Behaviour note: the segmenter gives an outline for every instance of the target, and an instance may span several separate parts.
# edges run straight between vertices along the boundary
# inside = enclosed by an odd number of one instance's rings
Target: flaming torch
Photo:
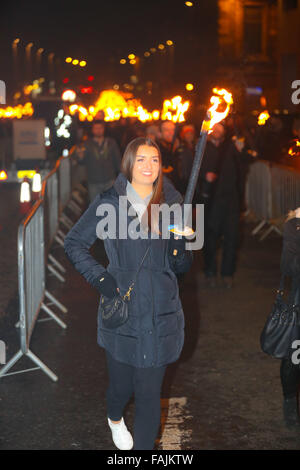
[[[213,88],[214,95],[209,99],[212,106],[208,109],[207,114],[202,124],[200,135],[196,147],[195,155],[191,172],[184,200],[184,204],[191,204],[192,202],[197,182],[207,140],[208,134],[212,132],[212,129],[215,124],[223,120],[229,114],[230,107],[233,103],[232,94],[224,89]],[[177,235],[190,236],[193,232],[191,228],[187,227],[183,230],[181,228],[174,226],[170,226],[169,229]],[[226,108],[222,111],[218,110],[220,105]]]

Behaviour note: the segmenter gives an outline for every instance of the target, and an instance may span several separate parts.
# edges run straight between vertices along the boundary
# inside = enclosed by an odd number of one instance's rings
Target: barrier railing
[[[19,320],[18,324],[20,331],[20,349],[0,371],[0,377],[38,369],[42,369],[55,382],[58,378],[30,349],[30,341],[34,327],[37,321],[54,320],[63,328],[67,326],[53,311],[49,306],[55,304],[62,312],[67,313],[67,308],[58,301],[46,288],[46,265],[52,274],[64,281],[58,270],[65,272],[64,267],[58,262],[50,252],[53,242],[57,240],[60,246],[64,242],[59,235],[59,222],[64,215],[64,211],[67,206],[77,214],[82,209],[72,198],[71,162],[69,157],[61,157],[58,161],[55,168],[50,172],[44,180],[40,199],[35,204],[29,213],[19,226],[18,233],[18,266],[19,298]],[[7,373],[8,371],[24,354],[28,357],[38,366],[33,368]],[[47,318],[38,320],[39,313],[42,309],[47,314]],[[68,224],[73,226],[73,221],[69,219]],[[50,260],[52,264],[46,264],[46,260]]]
[[[300,205],[300,174],[291,168],[265,161],[257,161],[251,165],[247,179],[246,186],[246,201],[248,209],[255,215],[259,222],[252,232],[253,235],[257,234],[266,224],[268,227],[261,236],[260,240],[266,238],[273,230],[282,235],[282,227],[288,211],[294,209]]]

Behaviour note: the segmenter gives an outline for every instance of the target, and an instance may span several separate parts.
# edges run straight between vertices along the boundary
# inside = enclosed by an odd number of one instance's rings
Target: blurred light
[[[185,4],[186,6],[191,7],[193,6],[193,2],[189,1],[186,1]]]
[[[126,64],[126,59],[121,59],[120,62],[122,64]]]
[[[162,44],[159,44],[158,47],[161,51],[162,50],[166,47]]]
[[[17,37],[13,42],[14,45],[19,43],[20,41],[19,37],[18,39]]]
[[[7,173],[3,170],[1,171],[0,172],[0,180],[2,180],[2,181],[7,179],[8,178]]]
[[[167,39],[166,44],[170,46],[173,45],[173,41],[169,40],[168,41]]]
[[[91,76],[88,76],[88,81],[93,81],[94,80],[94,76],[93,75],[89,75]]]
[[[71,57],[67,57],[65,60],[66,63],[71,63],[73,59]]]
[[[187,83],[185,87],[187,91],[192,91],[194,89],[194,85],[190,83]]]
[[[42,188],[41,178],[41,174],[39,173],[35,173],[33,177],[32,184],[32,191],[35,192],[40,192]]]
[[[76,65],[80,62],[76,59],[74,59],[72,62],[73,65]]]
[[[146,51],[144,54],[145,57],[149,57],[151,55],[150,52]]]
[[[45,127],[44,130],[44,135],[45,139],[49,139],[50,135],[50,131],[49,127]]]
[[[136,57],[135,54],[130,54],[129,53],[128,58],[132,60],[132,59],[136,59],[134,58]]]
[[[150,50],[153,54],[154,53],[156,52],[156,48],[150,48]]]
[[[20,196],[20,201],[21,203],[26,202],[30,202],[31,197],[30,196],[30,186],[28,182],[27,181],[23,181],[21,185]]]
[[[68,83],[70,79],[66,77],[66,78],[63,79],[63,83]]]
[[[119,89],[119,85],[118,84],[114,84],[113,87],[114,90],[118,90]]]
[[[86,94],[91,94],[93,91],[93,87],[91,86],[87,87],[81,87],[81,93]]]
[[[67,149],[63,149],[62,155],[63,157],[67,157],[69,154],[69,150]]]
[[[82,60],[84,61],[80,61],[79,65],[82,67],[85,67],[86,65],[86,61]]]
[[[152,116],[154,120],[158,120],[160,116],[160,112],[159,110],[155,110],[152,112]]]
[[[259,114],[258,121],[258,125],[264,125],[266,122],[270,117],[269,112],[266,110],[264,111]]]
[[[76,94],[74,90],[66,90],[62,93],[61,97],[63,101],[67,101],[74,102],[76,98]]]
[[[33,178],[36,173],[36,171],[34,170],[20,170],[18,171],[17,172],[17,177],[18,179],[22,179],[26,177],[26,178],[30,179],[34,179]]]
[[[136,64],[136,60],[135,59],[131,59],[133,60],[130,60],[130,64],[133,64],[131,65]]]

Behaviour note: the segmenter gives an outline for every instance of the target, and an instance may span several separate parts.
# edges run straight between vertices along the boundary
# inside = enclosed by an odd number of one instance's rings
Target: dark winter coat
[[[282,274],[292,277],[292,289],[294,289],[300,285],[300,218],[295,217],[285,222],[283,229],[283,245],[280,265]]]
[[[103,327],[101,318],[98,311],[98,344],[109,351],[116,360],[138,367],[159,366],[174,362],[179,358],[184,342],[184,315],[178,289],[176,273],[189,271],[192,261],[192,251],[185,251],[178,258],[173,256],[170,249],[170,240],[159,238],[154,240],[149,232],[148,238],[128,239],[104,239],[104,244],[109,262],[107,270],[115,279],[122,295],[126,292],[136,272],[147,247],[151,247],[137,278],[129,303],[129,320],[123,325],[115,329],[107,329]],[[118,219],[119,196],[126,196],[127,179],[121,172],[112,187],[103,193],[97,196],[83,215],[66,236],[64,246],[67,255],[76,268],[93,286],[97,287],[101,274],[105,272],[105,268],[96,261],[89,253],[89,249],[97,238],[96,227],[101,218],[96,215],[97,207],[103,203],[110,203],[115,207]],[[163,189],[166,204],[171,205],[175,203],[182,203],[182,197],[168,179],[164,176]],[[136,212],[134,216],[127,215],[127,226],[136,216]],[[131,206],[127,199],[127,208]]]

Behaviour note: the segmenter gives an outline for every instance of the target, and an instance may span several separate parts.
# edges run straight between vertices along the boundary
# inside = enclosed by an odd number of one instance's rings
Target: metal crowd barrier
[[[66,328],[66,324],[54,313],[50,306],[55,304],[62,312],[67,313],[67,308],[58,301],[45,287],[46,265],[50,272],[64,282],[64,279],[59,271],[65,272],[65,268],[60,264],[50,252],[52,246],[55,240],[63,246],[63,234],[59,228],[61,218],[68,227],[74,222],[65,215],[63,210],[67,207],[77,215],[82,210],[77,203],[80,196],[76,194],[77,202],[72,199],[77,184],[72,185],[70,157],[61,157],[58,161],[55,168],[50,172],[44,180],[40,198],[19,226],[18,235],[18,265],[19,299],[20,312],[18,325],[20,329],[20,349],[0,371],[0,377],[38,369],[42,369],[54,382],[59,378],[29,349],[30,341],[36,321],[55,320],[62,328]],[[7,373],[7,372],[24,354],[28,357],[38,366],[33,368]],[[40,310],[46,311],[47,317],[38,320]]]
[[[300,173],[289,167],[265,161],[257,161],[251,165],[246,182],[246,201],[248,209],[255,215],[259,222],[252,232],[253,235],[257,234],[266,224],[268,227],[261,236],[260,240],[265,239],[273,230],[282,236],[282,230],[283,224],[288,212],[300,206]]]

